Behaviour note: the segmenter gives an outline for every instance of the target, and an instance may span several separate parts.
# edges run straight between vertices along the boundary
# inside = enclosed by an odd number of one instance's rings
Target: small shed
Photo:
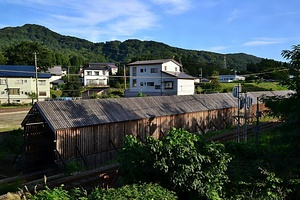
[[[63,168],[67,162],[73,159],[90,168],[99,166],[116,157],[118,150],[122,145],[125,136],[129,134],[137,136],[143,142],[148,135],[158,139],[167,133],[172,127],[183,128],[191,132],[203,134],[205,130],[217,128],[221,129],[229,125],[235,125],[236,121],[233,116],[237,114],[237,99],[233,97],[230,93],[221,93],[219,94],[185,95],[181,96],[163,96],[107,99],[75,100],[76,101],[52,101],[36,102],[22,122],[24,129],[24,134],[26,150],[25,156],[26,160],[26,167],[30,169],[46,168],[53,165]],[[256,107],[250,109],[250,113],[255,113]],[[249,96],[257,97],[256,93],[249,93]],[[274,95],[274,92],[265,92],[266,95]],[[256,98],[252,102],[256,104]]]

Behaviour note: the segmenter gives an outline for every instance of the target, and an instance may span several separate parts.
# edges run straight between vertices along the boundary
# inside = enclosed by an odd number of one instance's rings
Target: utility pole
[[[258,143],[259,135],[260,131],[259,126],[259,119],[261,116],[261,111],[259,109],[259,105],[260,97],[257,97],[257,103],[256,118],[256,143]]]
[[[10,104],[10,92],[8,83],[8,79],[6,77],[6,87],[8,100],[8,104]]]
[[[37,52],[34,52],[35,66],[35,74],[36,88],[36,94],[37,102],[39,97],[38,92],[38,80],[37,65]]]
[[[202,74],[202,68],[199,69],[200,73],[199,76],[200,78],[200,82],[202,82],[203,75]]]
[[[245,92],[245,100],[244,115],[244,141],[247,142],[247,101],[248,95],[247,97],[247,92]]]
[[[241,130],[240,117],[240,106],[241,100],[240,102],[241,96],[240,98],[241,88],[240,84],[239,82],[237,89],[237,93],[238,97],[237,95],[238,103],[238,129],[237,138],[237,142],[240,142],[240,130],[241,132],[240,128]]]
[[[226,55],[224,55],[224,66],[223,66],[226,70],[227,66]]]
[[[124,65],[123,75],[124,77],[124,90],[126,90],[126,66]]]

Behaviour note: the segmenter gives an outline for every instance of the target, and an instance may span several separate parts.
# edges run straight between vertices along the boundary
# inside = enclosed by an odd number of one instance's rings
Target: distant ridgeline
[[[124,64],[138,60],[161,59],[173,58],[182,63],[185,71],[189,74],[194,76],[198,76],[201,68],[203,70],[203,74],[208,74],[209,71],[216,70],[221,73],[223,68],[230,68],[226,70],[229,71],[231,69],[238,70],[242,70],[246,69],[246,65],[250,63],[258,63],[263,59],[242,53],[232,54],[226,54],[226,66],[224,63],[224,54],[215,53],[211,52],[194,50],[188,50],[169,46],[163,43],[152,41],[142,41],[134,39],[127,40],[123,42],[119,41],[112,41],[95,43],[79,38],[61,35],[42,26],[30,24],[19,27],[7,27],[0,30],[0,52],[4,52],[6,48],[10,48],[13,45],[19,44],[23,41],[29,41],[36,42],[43,45],[55,54],[54,58],[59,54],[61,54],[68,58],[72,56],[73,59],[78,59],[81,65],[83,65],[89,62],[115,62],[122,67]],[[57,59],[53,65],[60,65],[61,59]],[[74,55],[78,56],[74,58]]]

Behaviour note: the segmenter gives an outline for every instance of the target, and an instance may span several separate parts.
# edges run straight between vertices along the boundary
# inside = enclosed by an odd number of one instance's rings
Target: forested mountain
[[[168,46],[166,44],[153,41],[142,41],[133,39],[127,40],[123,42],[119,41],[114,41],[94,43],[83,39],[68,36],[64,36],[54,32],[45,27],[31,24],[27,24],[20,27],[7,27],[0,30],[0,51],[5,57],[5,52],[12,47],[25,41],[35,42],[42,45],[49,50],[52,55],[51,63],[54,65],[73,65],[77,66],[81,65],[85,65],[89,62],[116,62],[119,66],[136,60],[173,58],[182,63],[186,72],[194,76],[198,76],[201,68],[202,68],[204,74],[208,75],[211,71],[216,70],[220,72],[227,72],[235,70],[245,70],[248,63],[259,63],[263,59],[242,53],[232,54],[226,54],[226,69],[224,66],[224,55],[216,53],[204,51],[190,50]]]

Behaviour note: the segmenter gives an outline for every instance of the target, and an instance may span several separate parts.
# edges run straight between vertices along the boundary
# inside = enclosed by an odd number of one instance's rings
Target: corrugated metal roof
[[[233,97],[231,93],[221,93],[217,94],[186,95],[180,96],[164,96],[142,97],[124,98],[102,99],[81,100],[73,101],[45,101],[37,102],[34,106],[41,114],[52,129],[53,130],[87,126],[117,122],[135,120],[153,117],[164,116],[205,111],[226,108],[237,107],[237,99]],[[280,95],[284,95],[292,91],[281,91],[279,92],[249,92],[248,95],[251,96],[256,104],[256,97],[263,95],[272,96],[276,93],[280,93]],[[25,125],[27,120],[30,118],[30,112],[35,109],[31,109],[26,118],[23,120],[22,125]]]

